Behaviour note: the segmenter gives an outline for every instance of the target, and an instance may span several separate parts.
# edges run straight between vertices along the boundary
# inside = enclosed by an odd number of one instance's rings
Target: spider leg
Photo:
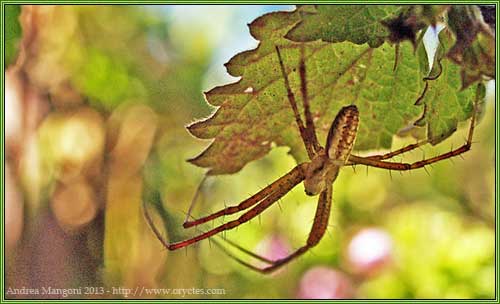
[[[230,240],[226,239],[224,241],[232,247],[233,247],[242,252],[260,261],[269,264],[275,263],[273,261],[269,259],[255,253]],[[217,240],[213,240],[215,245],[220,248],[230,257],[237,260],[241,260],[233,254],[219,242]]]
[[[204,184],[208,177],[209,176],[205,175],[198,186],[195,193],[193,197],[190,205],[188,210],[186,214],[186,217],[184,223],[187,223],[191,217],[191,214],[194,207],[197,201],[202,188]]]
[[[304,179],[304,175],[301,170],[301,174],[297,175],[294,180],[290,180],[289,183],[285,184],[276,191],[272,193],[251,209],[236,219],[223,224],[189,239],[183,241],[172,243],[167,242],[161,235],[159,231],[155,226],[144,202],[143,205],[143,209],[144,215],[148,224],[151,228],[153,232],[159,240],[164,246],[166,248],[170,250],[174,250],[185,247],[192,244],[210,237],[224,231],[232,229],[248,221],[257,216],[290,191],[294,187]]]
[[[281,55],[280,51],[278,46],[275,46],[276,50],[279,61],[279,63],[287,92],[287,97],[294,113],[294,116],[307,152],[310,159],[314,158],[315,152],[314,154],[312,143],[308,133],[309,132],[305,127],[300,115],[295,98],[290,85],[288,77],[286,73],[284,64]]]
[[[392,158],[396,156],[410,151],[420,147],[430,142],[428,140],[424,140],[413,144],[410,144],[404,147],[394,151],[381,155],[376,155],[368,156],[368,158],[376,160],[383,160]]]
[[[404,147],[394,151],[389,152],[384,154],[372,155],[365,157],[365,158],[373,160],[383,160],[390,159],[396,156],[410,151],[420,147],[428,143],[430,141],[426,140],[425,140],[412,144],[410,144]],[[347,165],[356,165],[356,163],[350,161],[345,164]]]
[[[272,265],[273,261],[268,259],[249,250],[232,241],[221,236],[217,234],[217,237],[227,244],[256,259],[263,262]],[[213,243],[224,252],[228,256],[233,259],[240,260],[216,239],[208,238],[210,245]],[[149,220],[149,214],[146,214],[146,217],[157,238],[163,240],[164,238],[154,225]],[[202,233],[205,232],[196,227],[198,233]],[[145,203],[143,208],[146,208]]]
[[[269,264],[267,267],[258,267],[234,255],[225,248],[220,247],[225,253],[237,262],[255,271],[262,273],[270,273],[287,264],[307,251],[317,245],[324,235],[328,226],[328,222],[331,208],[332,198],[332,186],[330,183],[325,190],[320,195],[312,229],[305,245],[301,247],[291,254],[286,257],[273,261],[261,257],[244,249],[237,245],[237,248],[250,255]]]
[[[451,157],[458,156],[470,150],[471,144],[470,142],[466,142],[465,144],[458,148],[449,152],[436,156],[432,158],[425,159],[412,163],[400,163],[383,161],[375,160],[369,158],[365,158],[353,155],[350,155],[349,160],[351,163],[358,164],[380,168],[399,171],[406,171],[421,168],[425,166]]]
[[[300,73],[301,92],[304,111],[307,136],[308,136],[314,150],[317,152],[321,149],[316,135],[315,127],[310,109],[310,105],[308,97],[306,77],[305,53],[305,49],[303,45],[302,45],[300,49],[301,55],[300,53],[299,75]]]
[[[425,159],[412,163],[405,163],[387,162],[382,160],[408,151],[418,147],[426,143],[426,141],[408,146],[390,153],[385,155],[368,157],[362,157],[350,154],[349,159],[349,164],[361,164],[369,166],[393,170],[406,171],[423,167],[439,161],[453,157],[458,156],[470,150],[472,142],[476,119],[477,109],[477,97],[474,103],[474,108],[471,120],[470,121],[469,130],[466,142],[458,148],[431,158]]]
[[[295,182],[300,179],[301,182],[303,178],[302,176],[305,169],[306,164],[300,164],[293,169],[289,172],[268,186],[264,188],[254,195],[243,201],[237,205],[227,207],[214,213],[204,217],[194,220],[189,220],[190,216],[191,208],[190,209],[183,226],[185,228],[196,226],[201,224],[218,218],[226,215],[230,215],[247,209],[253,206],[272,194],[274,192],[279,191],[282,187],[286,187],[290,184]]]
[[[250,263],[237,256],[230,251],[218,241],[214,241],[214,244],[229,257],[238,263],[252,270],[263,273],[262,268],[260,268]],[[267,259],[253,253],[249,251],[253,257],[258,256],[258,258],[256,257],[257,259],[272,265],[273,261]]]

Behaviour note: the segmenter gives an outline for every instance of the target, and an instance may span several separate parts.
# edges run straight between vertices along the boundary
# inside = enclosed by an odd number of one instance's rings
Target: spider
[[[270,260],[256,254],[228,240],[227,243],[254,258],[267,264],[263,267],[255,266],[234,255],[217,241],[211,240],[227,254],[241,264],[261,273],[270,273],[299,257],[319,243],[326,231],[328,224],[332,200],[332,188],[340,169],[344,166],[354,165],[358,164],[391,170],[403,171],[416,169],[452,157],[456,156],[468,151],[471,147],[476,115],[477,99],[475,102],[466,142],[461,146],[446,153],[430,158],[411,163],[391,162],[387,160],[426,144],[428,140],[415,143],[389,153],[365,157],[357,156],[351,153],[356,138],[358,126],[360,122],[358,108],[354,105],[345,106],[339,111],[330,127],[324,147],[319,144],[315,130],[315,126],[311,114],[306,82],[306,67],[304,57],[304,48],[301,48],[301,54],[299,64],[300,88],[304,112],[305,124],[299,112],[294,94],[291,89],[285,66],[282,59],[280,48],[276,46],[275,48],[288,99],[302,140],[310,161],[299,164],[286,174],[255,194],[236,205],[230,206],[204,217],[191,220],[190,215],[192,204],[189,209],[187,217],[183,225],[184,228],[194,227],[227,215],[243,212],[237,219],[226,222],[212,229],[185,240],[171,243],[167,242],[155,226],[145,206],[144,211],[147,222],[157,237],[168,250],[176,250],[190,245],[236,227],[253,219],[279,200],[301,182],[304,182],[305,193],[310,196],[319,196],[313,223],[308,237],[304,245],[285,257],[277,260]]]

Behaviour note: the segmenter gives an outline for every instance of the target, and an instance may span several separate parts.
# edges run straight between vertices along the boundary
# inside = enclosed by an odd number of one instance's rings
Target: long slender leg
[[[281,259],[271,262],[265,258],[264,261],[271,265],[263,268],[251,264],[236,256],[219,244],[223,251],[237,262],[251,269],[261,273],[267,273],[272,272],[285,265],[306,252],[313,247],[317,245],[324,235],[328,226],[328,222],[331,208],[332,198],[332,186],[330,183],[325,190],[320,195],[312,229],[305,245],[301,247],[291,254]],[[262,260],[260,256],[256,259]],[[243,252],[247,252],[246,248]]]
[[[228,239],[223,239],[225,243],[226,243],[240,251],[258,260],[268,264],[272,264],[275,262],[251,251]],[[229,255],[229,256],[234,259],[234,258],[238,259],[237,257],[232,254],[219,242],[215,240],[214,239],[214,243],[219,247],[223,247],[223,251],[230,254]]]
[[[292,92],[288,77],[286,73],[284,65],[279,48],[280,47],[276,46],[276,50],[283,78],[284,78],[285,85],[287,92],[287,97],[294,113],[294,116],[299,129],[300,134],[304,143],[306,150],[310,159],[314,158],[314,153],[311,141],[308,135],[308,133],[300,116],[294,94]]]
[[[189,213],[183,225],[184,228],[187,228],[199,225],[206,222],[213,220],[222,216],[229,215],[242,211],[251,207],[261,201],[272,193],[277,191],[281,188],[284,187],[292,181],[294,182],[300,178],[303,174],[305,168],[305,164],[300,164],[283,176],[271,184],[249,198],[234,206],[230,206],[207,216],[194,220],[189,220]]]
[[[264,273],[263,268],[261,268],[250,263],[237,256],[230,251],[218,241],[215,241],[214,244],[222,250],[226,255],[240,264],[248,268],[258,272]],[[269,264],[272,265],[273,261],[271,261],[265,258],[261,257],[257,255],[257,259]],[[244,250],[245,254],[247,251],[245,248]],[[251,257],[252,256],[256,254],[251,253]]]
[[[457,156],[470,150],[472,143],[473,134],[475,126],[477,107],[477,99],[474,103],[474,111],[470,123],[468,135],[466,142],[458,148],[443,154],[437,156],[412,163],[400,163],[381,161],[381,160],[369,157],[361,157],[351,154],[349,157],[349,163],[354,164],[361,164],[386,169],[403,171],[417,169],[436,162],[452,157]],[[405,150],[406,147],[397,151],[403,150],[407,151],[412,149],[409,148]],[[394,155],[390,156],[393,157]]]
[[[410,144],[404,147],[397,150],[393,151],[383,154],[372,155],[364,157],[364,158],[372,160],[384,160],[389,159],[401,154],[408,152],[426,144],[430,141],[424,140],[413,144]],[[357,164],[350,161],[349,160],[346,164],[348,166]]]
[[[188,222],[191,217],[191,214],[194,207],[197,201],[202,188],[204,184],[208,177],[209,176],[205,175],[198,186],[195,193],[193,197],[187,213],[186,216],[184,223],[184,225]]]
[[[375,167],[392,170],[399,171],[406,171],[421,168],[427,165],[452,157],[457,156],[469,150],[470,150],[470,145],[471,144],[467,143],[459,148],[432,158],[426,159],[412,163],[399,163],[382,161],[374,160],[353,155],[349,156],[349,161],[356,164],[360,164]]]
[[[273,262],[274,261],[268,259],[249,250],[230,240],[223,237],[219,235],[216,236],[221,239],[223,242],[240,251],[256,259],[268,264],[272,264]],[[229,252],[222,244],[221,242],[214,238],[215,239],[210,239],[216,246],[220,248],[227,254],[232,258],[234,258],[234,255]],[[198,228],[197,227],[197,231],[200,233],[204,233],[204,231],[203,231]]]
[[[240,246],[240,245],[234,242],[219,235],[216,236],[221,239],[225,243],[226,243],[240,251],[256,259],[268,264],[272,264],[274,262],[268,259]],[[161,234],[156,227],[152,221],[148,212],[146,209],[147,207],[144,201],[143,205],[145,216],[149,225],[158,239],[159,239],[163,245],[165,242]],[[234,258],[232,254],[216,239],[210,239],[216,246],[220,248],[228,255],[232,258]],[[196,228],[197,233],[205,233],[200,229]]]
[[[401,154],[408,152],[426,144],[430,141],[425,140],[412,144],[410,144],[404,147],[397,150],[380,155],[371,155],[367,157],[367,158],[375,160],[382,160],[389,159]]]
[[[301,52],[300,57],[299,71],[301,82],[301,91],[304,110],[305,119],[306,127],[307,134],[315,151],[317,152],[321,149],[316,135],[315,127],[310,109],[309,98],[308,100],[307,81],[306,73],[305,56],[305,50],[304,46],[301,46],[300,51]]]
[[[161,234],[154,225],[145,205],[144,206],[144,215],[149,225],[157,237],[167,249],[174,250],[185,247],[189,245],[210,237],[224,231],[232,229],[248,221],[257,216],[277,201],[304,179],[304,175],[303,173],[293,179],[289,179],[289,183],[285,184],[276,191],[272,193],[254,207],[242,215],[237,219],[223,224],[206,232],[186,240],[174,243],[169,243],[162,238]]]
[[[318,206],[316,212],[314,222],[311,231],[307,240],[306,244],[298,249],[287,257],[280,259],[276,261],[270,266],[262,269],[262,272],[266,273],[271,272],[283,266],[306,252],[313,247],[317,245],[324,235],[328,226],[328,223],[331,209],[332,197],[332,184],[328,184],[327,188],[321,193],[318,202]]]

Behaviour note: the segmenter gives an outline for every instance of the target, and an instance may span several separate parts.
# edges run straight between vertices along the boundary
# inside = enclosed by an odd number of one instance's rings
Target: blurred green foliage
[[[89,96],[92,103],[110,110],[126,100],[144,100],[162,112],[168,112],[178,103],[184,101],[190,104],[200,99],[200,81],[204,69],[208,63],[208,57],[196,58],[187,57],[182,51],[169,48],[168,35],[168,24],[162,16],[144,8],[108,6],[104,7],[80,7],[78,11],[82,26],[82,32],[90,36],[82,41],[81,47],[83,54],[79,57],[80,61],[71,64],[75,70],[75,82],[82,92]],[[113,21],[113,26],[109,27],[102,21],[108,18]],[[160,61],[153,56],[163,56]],[[175,100],[169,96],[183,99]],[[176,80],[174,85],[172,79]]]
[[[21,11],[21,5],[5,5],[5,41],[5,65],[6,67],[14,61],[17,55],[18,50],[19,46],[19,42],[21,35],[21,27],[18,19]]]

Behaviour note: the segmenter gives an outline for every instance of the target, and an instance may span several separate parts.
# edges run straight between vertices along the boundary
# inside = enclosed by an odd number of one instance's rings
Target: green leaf
[[[370,47],[377,47],[381,45],[390,33],[387,27],[383,25],[382,21],[388,19],[394,18],[402,11],[403,7],[394,5],[318,5],[313,7],[309,7],[301,10],[301,21],[288,32],[286,37],[297,42],[306,42],[320,39],[327,42],[336,42],[349,41],[358,44],[368,43]]]
[[[398,65],[394,65],[395,47],[386,42],[377,48],[370,48],[368,44],[358,45],[350,42],[332,43],[317,41],[298,43],[284,38],[286,34],[300,22],[303,7],[293,12],[280,12],[264,15],[250,24],[251,34],[261,42],[256,49],[237,54],[226,65],[228,72],[233,76],[241,78],[238,82],[217,87],[206,93],[208,103],[219,108],[208,118],[188,126],[189,131],[198,138],[213,140],[206,150],[190,161],[197,166],[209,168],[208,174],[225,174],[237,172],[250,161],[260,158],[268,153],[273,144],[290,147],[290,152],[299,163],[308,160],[288,99],[275,48],[280,48],[286,71],[300,111],[303,114],[300,87],[299,62],[303,46],[307,73],[307,83],[312,114],[320,144],[324,144],[330,125],[341,107],[350,104],[357,104],[360,114],[360,124],[354,150],[386,149],[391,148],[393,136],[413,125],[418,120],[419,126],[427,125],[427,137],[435,144],[454,131],[458,122],[471,116],[470,91],[460,92],[458,66],[443,61],[444,70],[438,80],[429,83],[428,93],[421,97],[425,84],[424,77],[437,73],[434,69],[429,71],[427,56],[420,40],[415,53],[410,42],[399,43]],[[414,104],[420,98],[419,105]]]
[[[433,69],[430,73],[434,80],[428,80],[428,88],[423,96],[419,101],[417,105],[424,105],[424,111],[422,116],[415,124],[421,126],[427,125],[427,135],[431,143],[435,145],[447,138],[457,129],[458,122],[465,120],[471,117],[473,108],[473,102],[476,92],[476,88],[472,87],[462,90],[460,67],[444,57],[453,41],[452,33],[447,29],[443,29],[439,35],[440,44],[436,53]],[[484,91],[484,86],[480,85],[480,90]]]
[[[262,41],[257,49],[241,53],[232,58],[226,66],[231,76],[242,77],[239,82],[214,88],[206,94],[207,101],[218,109],[210,118],[190,125],[188,130],[197,137],[207,139],[216,138],[205,151],[190,161],[198,166],[211,168],[209,174],[233,173],[241,169],[246,163],[264,156],[271,148],[271,143],[292,148],[290,152],[299,162],[307,160],[305,150],[296,126],[288,100],[276,53],[275,46],[280,47],[291,85],[300,107],[301,101],[298,68],[301,44],[282,38],[299,20],[297,12],[289,13],[279,12],[261,16],[250,25],[251,34]],[[311,108],[320,142],[324,143],[331,123],[341,107],[354,102],[360,110],[361,122],[355,149],[360,150],[391,147],[393,133],[413,122],[420,114],[419,108],[412,105],[421,92],[423,83],[418,61],[413,54],[412,46],[407,43],[401,44],[401,58],[397,70],[393,71],[395,51],[392,46],[386,44],[374,50],[367,45],[358,45],[347,42],[334,44],[316,41],[304,44],[308,89],[310,93]]]
[[[495,78],[495,37],[488,25],[484,22],[478,7],[474,5],[453,5],[448,12],[448,21],[450,28],[455,35],[456,40],[455,43],[448,53],[448,57],[461,67],[462,87],[467,88],[472,84],[483,79],[483,77],[491,78]]]
[[[435,26],[437,22],[444,21],[444,15],[448,12],[448,22],[449,26],[456,37],[456,43],[449,51],[448,56],[457,64],[461,66],[462,84],[464,88],[485,77],[494,78],[495,74],[495,40],[494,35],[481,16],[481,12],[477,6],[473,5],[407,5],[400,6],[380,5],[318,5],[299,7],[301,21],[286,35],[287,38],[297,42],[307,42],[318,40],[329,42],[337,42],[348,41],[358,44],[368,43],[372,47],[378,47],[385,41],[398,42],[409,40],[415,44],[417,33],[427,25]]]

